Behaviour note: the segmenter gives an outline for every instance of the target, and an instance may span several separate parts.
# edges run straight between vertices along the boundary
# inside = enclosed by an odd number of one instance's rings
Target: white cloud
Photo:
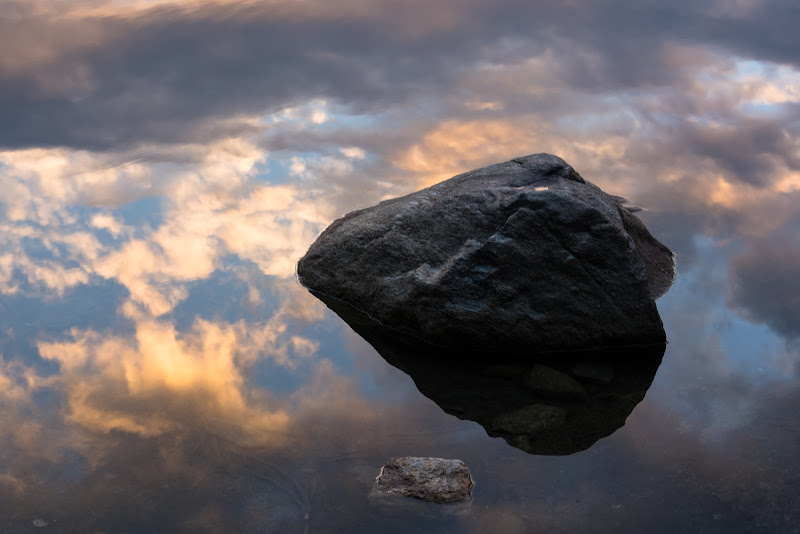
[[[311,117],[311,121],[315,124],[322,124],[328,121],[328,116],[325,110],[317,109],[312,112]]]
[[[267,406],[263,400],[253,402],[258,393],[247,379],[247,371],[261,358],[271,358],[281,365],[294,368],[297,359],[308,359],[316,354],[318,345],[313,341],[289,332],[285,324],[290,317],[281,309],[263,325],[249,325],[241,321],[234,324],[221,324],[198,319],[189,332],[178,332],[170,322],[158,320],[134,307],[127,307],[127,313],[135,321],[136,329],[134,336],[111,335],[89,330],[74,330],[62,341],[39,341],[38,350],[42,357],[58,363],[60,372],[48,381],[48,387],[60,389],[65,397],[70,422],[93,431],[106,432],[114,429],[149,436],[156,435],[181,427],[183,415],[223,420],[246,428],[251,439],[270,440],[278,430],[285,429],[291,416],[283,408]],[[161,410],[142,410],[142,405],[166,401],[170,403]],[[0,371],[0,386],[9,381]]]
[[[364,149],[357,147],[345,147],[339,149],[342,154],[348,158],[352,159],[363,160],[366,158],[366,153]]]
[[[6,207],[7,221],[2,225],[0,265],[0,291],[8,293],[20,291],[18,274],[30,285],[63,295],[70,287],[88,283],[93,275],[115,280],[127,288],[131,298],[157,316],[167,312],[188,296],[187,283],[207,277],[221,266],[221,257],[228,253],[256,263],[266,275],[292,277],[295,263],[329,219],[329,209],[323,193],[294,186],[265,184],[258,174],[258,165],[266,160],[266,151],[243,139],[228,139],[204,148],[201,159],[194,159],[199,152],[183,150],[190,158],[181,165],[171,164],[169,176],[159,175],[160,161],[107,165],[115,156],[60,149],[42,149],[0,152],[0,199]],[[155,227],[128,227],[115,209],[145,194],[157,195],[161,200],[160,218]],[[23,242],[32,238],[43,244],[53,257],[34,257],[27,253]],[[342,159],[315,163],[316,167],[343,173],[350,168]],[[115,240],[101,244],[99,231],[105,231]]]
[[[290,174],[294,176],[303,176],[307,169],[306,163],[302,158],[298,157],[292,157],[291,159]]]

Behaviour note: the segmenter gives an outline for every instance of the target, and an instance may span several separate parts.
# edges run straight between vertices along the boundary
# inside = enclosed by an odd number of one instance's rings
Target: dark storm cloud
[[[138,141],[175,142],[199,137],[195,129],[200,121],[246,113],[270,112],[318,96],[336,99],[364,112],[415,96],[415,86],[446,78],[449,70],[458,68],[458,60],[469,62],[482,42],[480,34],[464,40],[457,31],[405,35],[405,30],[392,25],[392,11],[362,18],[298,12],[296,8],[252,5],[236,10],[229,6],[190,9],[158,8],[131,19],[112,17],[72,21],[52,19],[2,20],[0,30],[5,48],[14,51],[36,46],[34,36],[43,36],[46,60],[42,68],[11,64],[0,70],[0,120],[6,126],[0,134],[0,143],[7,146],[64,145],[103,149]],[[64,41],[70,45],[65,52],[58,49]],[[232,132],[213,132],[221,136]]]
[[[800,241],[797,236],[800,235],[800,217],[796,219],[782,230],[758,241],[733,261],[731,276],[732,289],[730,297],[731,303],[743,310],[748,318],[768,325],[778,333],[791,339],[800,339],[800,267]]]
[[[18,7],[0,18],[0,46],[7,51],[0,67],[0,145],[8,147],[60,145],[96,149],[116,148],[140,142],[187,142],[249,132],[253,125],[229,120],[213,128],[207,122],[243,114],[269,112],[315,97],[330,97],[360,113],[444,96],[453,90],[453,79],[482,60],[511,64],[550,48],[559,59],[560,67],[553,75],[570,84],[591,91],[669,84],[682,73],[664,51],[665,44],[679,42],[733,50],[742,56],[791,62],[800,43],[790,19],[798,20],[797,8],[787,2],[764,2],[741,20],[694,2],[664,4],[620,1],[558,3],[509,1],[473,2],[345,2],[333,7],[311,3],[160,7],[132,15],[111,14],[60,18],[52,14],[31,14]]]
[[[701,125],[694,123],[685,123],[679,128],[675,137],[685,151],[713,159],[728,175],[755,185],[766,185],[774,181],[779,175],[781,166],[791,170],[800,170],[800,158],[794,145],[795,139],[790,131],[792,117],[773,120],[731,116],[735,119],[734,124],[721,127],[714,125]]]
[[[645,491],[636,496],[643,499],[629,509],[638,516],[631,524],[644,525],[650,518],[664,514],[664,525],[673,520],[671,510],[682,509],[686,517],[695,517],[694,526],[702,532],[790,532],[800,513],[794,483],[799,475],[795,455],[798,428],[794,416],[800,393],[793,382],[775,382],[757,387],[734,380],[731,388],[727,382],[708,384],[693,397],[696,406],[725,406],[741,418],[733,425],[725,418],[725,408],[700,423],[681,419],[669,409],[654,403],[644,403],[625,424],[635,445],[630,451],[621,446],[618,454],[639,460],[637,473],[646,473],[647,480],[639,480],[635,487],[639,490],[652,485],[657,488],[658,499],[649,500]],[[732,408],[744,404],[748,408]],[[627,465],[622,461],[613,465]]]

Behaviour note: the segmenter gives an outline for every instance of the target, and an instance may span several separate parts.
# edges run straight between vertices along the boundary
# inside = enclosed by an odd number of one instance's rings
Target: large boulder
[[[664,342],[666,338],[654,300],[668,289],[675,276],[673,253],[649,234],[642,222],[625,207],[625,200],[605,193],[582,177],[562,159],[548,154],[536,154],[471,171],[410,195],[350,213],[332,223],[312,245],[297,266],[298,279],[306,288],[355,306],[383,324],[436,345],[496,351],[545,352]]]

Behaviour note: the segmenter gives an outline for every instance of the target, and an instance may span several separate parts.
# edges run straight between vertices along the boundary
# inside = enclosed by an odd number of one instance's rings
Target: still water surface
[[[420,392],[411,377],[389,363],[343,321],[289,277],[269,276],[254,263],[231,253],[202,275],[170,276],[168,272],[193,252],[178,241],[155,244],[130,222],[146,205],[116,212],[73,238],[97,243],[95,252],[75,258],[75,249],[34,237],[22,238],[0,302],[0,532],[795,532],[800,518],[800,463],[796,459],[800,422],[796,414],[800,393],[792,375],[793,349],[766,327],[742,319],[712,285],[725,280],[706,271],[725,268],[726,248],[698,242],[698,256],[658,303],[670,341],[648,391],[645,383],[624,426],[582,451],[564,455],[527,453],[494,436],[445,401],[442,408]],[[392,456],[458,457],[468,464],[476,481],[473,503],[457,509],[417,503],[396,509],[376,508],[366,499],[381,465]],[[70,287],[38,289],[20,266],[24,260],[62,277],[85,276]],[[423,391],[436,398],[436,379],[415,377]],[[174,254],[158,271],[157,254]],[[103,253],[103,241],[118,252]],[[123,246],[113,242],[127,231]],[[451,383],[444,365],[442,383]],[[81,275],[91,262],[95,271]]]

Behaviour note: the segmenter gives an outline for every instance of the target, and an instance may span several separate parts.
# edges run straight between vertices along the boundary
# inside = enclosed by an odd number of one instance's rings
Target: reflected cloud
[[[40,340],[37,344],[38,354],[53,366],[39,367],[19,357],[0,359],[0,440],[0,494],[12,515],[0,514],[0,530],[30,528],[31,517],[43,517],[42,522],[72,525],[79,530],[114,529],[113,522],[124,516],[128,526],[140,522],[191,521],[195,514],[174,505],[177,495],[187,496],[193,511],[200,500],[221,511],[220,525],[253,521],[256,529],[275,521],[303,524],[302,489],[292,489],[295,477],[257,458],[252,451],[284,450],[301,433],[293,420],[298,414],[297,404],[276,396],[254,376],[267,360],[291,373],[300,365],[317,366],[318,342],[302,336],[298,323],[320,320],[321,306],[290,280],[277,281],[275,287],[262,288],[282,297],[274,313],[258,323],[222,323],[199,319],[184,332],[169,320],[156,318],[130,301],[122,310],[134,324],[133,334],[74,329],[59,339]],[[246,512],[235,519],[227,517],[231,504],[220,501],[219,486],[236,484],[270,504],[270,516]],[[172,512],[153,512],[164,502],[171,503]],[[85,517],[74,516],[74,510],[94,510]],[[321,395],[328,394],[320,381],[316,391]],[[284,514],[275,512],[277,506],[287,507]],[[121,513],[107,514],[107,506]],[[337,379],[329,371],[324,378]]]
[[[389,445],[409,447],[415,440],[415,423],[403,421],[404,408],[365,397],[356,377],[338,372],[330,360],[320,358],[317,342],[299,335],[297,326],[287,328],[290,321],[320,321],[322,306],[297,284],[285,280],[272,290],[281,296],[279,309],[264,324],[218,323],[198,319],[186,332],[130,303],[124,309],[135,325],[132,335],[76,329],[62,339],[38,341],[38,353],[58,368],[54,374],[39,371],[20,360],[0,362],[0,442],[5,453],[0,456],[0,495],[12,515],[0,514],[0,529],[30,528],[31,517],[42,518],[43,523],[71,525],[79,530],[114,530],[116,521],[143,528],[158,524],[196,531],[202,521],[216,527],[240,526],[246,530],[272,528],[289,532],[307,527],[309,513],[321,523],[330,521],[331,515],[324,511],[319,495],[331,495],[333,476],[338,479],[336,497],[365,508],[370,481],[362,472],[379,468],[379,458]],[[309,362],[311,369],[289,396],[278,397],[252,376],[267,359],[291,371],[299,360]],[[361,452],[368,443],[370,460],[350,460],[347,455]],[[355,497],[364,492],[362,505]]]
[[[785,230],[758,241],[734,258],[732,262],[730,301],[733,305],[743,310],[747,317],[759,322],[765,322],[778,333],[796,341],[800,336],[800,281],[796,275],[800,270],[800,246],[795,233],[795,225],[789,225]]]
[[[183,163],[165,181],[158,177],[159,160],[134,164],[142,190],[133,190],[129,164],[104,169],[108,156],[57,149],[0,153],[4,168],[0,178],[3,188],[0,198],[7,215],[2,242],[7,253],[0,256],[0,282],[5,293],[17,293],[26,285],[51,290],[58,295],[97,276],[114,280],[127,288],[131,298],[157,316],[169,312],[188,295],[187,283],[206,278],[223,265],[223,257],[231,254],[258,265],[264,274],[281,277],[293,276],[295,262],[328,219],[330,208],[317,191],[307,191],[294,184],[274,185],[260,182],[257,168],[267,154],[249,144],[233,140],[210,147],[200,161]],[[154,227],[129,225],[113,210],[144,196],[159,198],[162,206]],[[33,257],[26,244],[35,239],[47,250]],[[109,192],[101,198],[94,196],[98,189]],[[113,241],[102,239],[101,231],[107,231]],[[93,207],[102,200],[104,208]]]
[[[160,323],[149,318],[142,318],[137,322],[135,338],[127,339],[114,336],[103,336],[96,332],[72,332],[72,339],[59,342],[40,342],[38,346],[41,357],[59,363],[60,374],[49,385],[58,385],[64,396],[68,420],[94,431],[104,432],[119,430],[149,436],[161,434],[180,424],[175,412],[171,416],[159,415],[158,411],[173,412],[183,404],[193,405],[194,416],[216,417],[248,425],[257,436],[285,427],[288,417],[285,412],[264,407],[251,409],[246,401],[244,370],[239,361],[253,358],[244,353],[257,349],[245,345],[240,328],[221,326],[198,320],[189,333],[178,334],[172,325]],[[142,409],[155,403],[162,405],[162,410]]]
[[[25,375],[24,368],[17,364],[6,362],[0,353],[0,390],[2,393],[4,404],[10,402],[17,403],[29,399],[26,384],[29,380],[25,380]],[[14,375],[22,375],[18,377]]]
[[[290,301],[294,290],[284,293],[289,297],[268,320],[254,325],[241,321],[231,324],[221,324],[197,318],[188,331],[181,332],[168,320],[154,318],[145,310],[131,303],[124,306],[122,311],[133,321],[135,332],[131,337],[86,330],[72,330],[66,340],[38,341],[38,351],[42,358],[58,363],[59,373],[49,378],[37,378],[36,387],[57,388],[64,397],[65,420],[97,432],[122,431],[148,436],[158,435],[181,427],[183,417],[195,425],[198,418],[223,420],[246,428],[251,440],[269,440],[286,428],[289,420],[285,407],[270,400],[267,392],[258,390],[248,375],[256,364],[268,359],[289,370],[295,369],[300,361],[315,358],[319,343],[304,337],[288,327],[291,320],[307,322],[319,319],[320,308],[312,303],[308,306]],[[1,374],[2,382],[10,380]]]

